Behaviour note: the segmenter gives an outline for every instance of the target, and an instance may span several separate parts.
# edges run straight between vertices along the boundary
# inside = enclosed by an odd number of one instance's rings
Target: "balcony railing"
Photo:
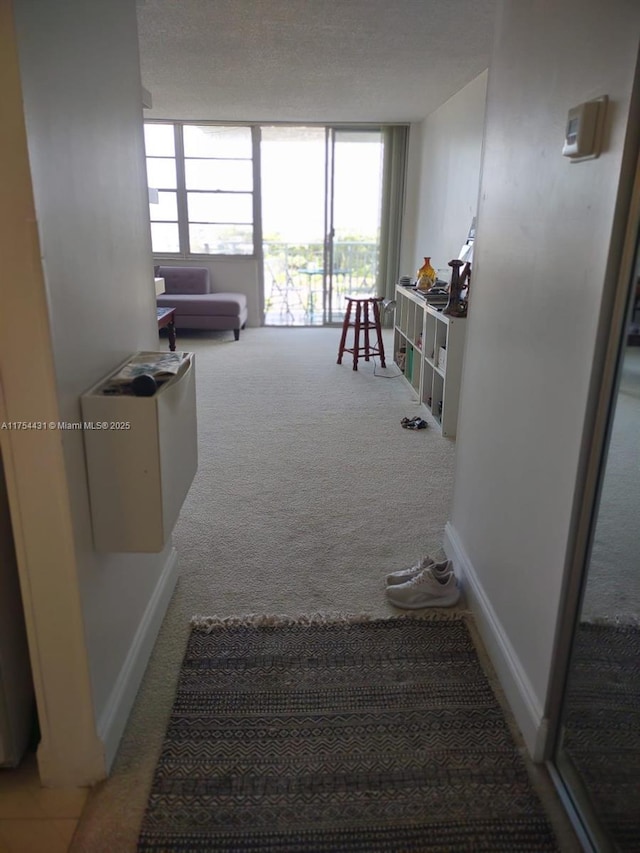
[[[374,295],[376,290],[379,249],[377,243],[353,241],[333,242],[333,275],[331,279],[331,293],[324,292],[324,245],[320,243],[297,244],[269,241],[263,243],[264,259],[265,321],[267,325],[317,325],[341,323],[344,316],[345,296],[351,294]]]

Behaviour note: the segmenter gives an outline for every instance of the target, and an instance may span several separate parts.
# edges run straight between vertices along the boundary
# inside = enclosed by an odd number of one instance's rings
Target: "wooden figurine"
[[[466,317],[468,304],[467,299],[462,296],[463,289],[468,288],[468,280],[470,277],[470,264],[464,262],[458,259],[454,259],[449,262],[449,266],[452,267],[452,271],[451,282],[449,288],[449,299],[447,304],[442,313],[449,316],[456,317]],[[465,267],[461,274],[460,268]]]

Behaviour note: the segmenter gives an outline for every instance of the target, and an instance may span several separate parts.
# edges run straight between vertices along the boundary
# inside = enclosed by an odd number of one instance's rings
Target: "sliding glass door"
[[[382,207],[382,188],[384,153],[382,129],[368,130],[329,129],[327,143],[327,256],[325,284],[325,321],[331,323],[341,322],[344,314],[346,294],[377,295],[380,255],[380,230]]]
[[[261,172],[265,323],[269,325],[318,325],[341,323],[344,314],[345,295],[351,293],[374,295],[378,290],[384,151],[383,129],[275,126],[261,128]]]
[[[326,163],[325,129],[321,127],[277,127],[262,127],[260,147],[265,321],[266,325],[311,325],[323,322],[322,299],[317,296],[322,293],[322,279],[316,272],[323,269],[325,233]]]

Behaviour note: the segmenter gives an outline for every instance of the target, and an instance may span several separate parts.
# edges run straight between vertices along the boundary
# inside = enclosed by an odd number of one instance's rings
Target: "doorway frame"
[[[106,752],[97,730],[78,582],[78,571],[63,444],[58,429],[7,428],[0,431],[3,460],[40,731],[37,759],[41,781],[45,786],[68,787],[92,784],[107,776]],[[56,423],[60,421],[47,300],[29,160],[16,36],[10,4],[0,4],[0,75],[4,82],[4,96],[0,108],[8,132],[0,137],[0,179],[5,190],[0,199],[0,244],[5,260],[3,310],[0,314],[0,332],[4,345],[0,359],[0,423]],[[30,318],[28,323],[15,323],[15,317]]]

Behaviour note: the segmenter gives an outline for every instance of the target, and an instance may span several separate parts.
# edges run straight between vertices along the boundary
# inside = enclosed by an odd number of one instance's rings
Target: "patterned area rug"
[[[572,669],[567,692],[563,745],[579,773],[593,806],[594,812],[614,842],[616,850],[637,853],[640,845],[640,626],[581,623],[577,632]]]
[[[138,851],[213,851],[229,853],[238,851],[404,853],[558,851],[554,836],[479,660],[463,617],[442,613],[429,618],[396,618],[372,621],[297,622],[269,625],[260,620],[250,625],[201,620],[192,630],[180,675],[177,694],[139,838]]]

